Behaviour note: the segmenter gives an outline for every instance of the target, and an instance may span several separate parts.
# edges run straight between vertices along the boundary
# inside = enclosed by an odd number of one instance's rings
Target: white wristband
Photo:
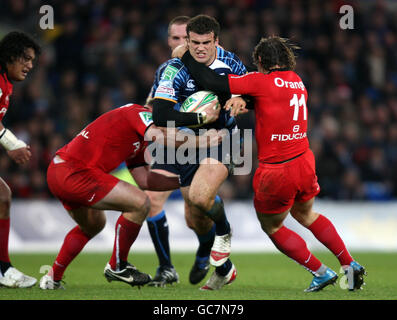
[[[27,146],[26,143],[21,140],[18,139],[11,131],[4,128],[0,133],[0,142],[3,147],[8,151],[10,151],[18,149]]]

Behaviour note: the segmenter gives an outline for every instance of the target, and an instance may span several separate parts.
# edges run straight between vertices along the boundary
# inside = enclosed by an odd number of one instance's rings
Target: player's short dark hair
[[[186,31],[189,37],[189,32],[193,32],[201,35],[206,34],[213,32],[214,34],[214,38],[217,39],[219,35],[220,31],[220,26],[216,19],[207,15],[205,15],[201,14],[194,17],[188,22]]]
[[[259,65],[266,70],[272,70],[277,64],[280,68],[284,68],[288,70],[294,70],[296,65],[296,61],[294,53],[294,50],[299,49],[299,47],[291,43],[290,43],[289,39],[276,36],[271,36],[266,38],[262,38],[259,43],[255,47],[252,55],[254,62],[257,66]]]
[[[174,18],[169,22],[168,29],[168,34],[170,33],[170,29],[172,25],[177,24],[175,25],[180,25],[187,24],[190,19],[190,17],[188,16],[178,16]]]
[[[5,36],[3,38],[0,42],[0,65],[4,71],[5,70],[7,63],[12,63],[17,59],[24,56],[26,49],[30,48],[34,50],[36,56],[40,54],[41,50],[40,46],[30,37],[26,33],[16,31],[12,31]]]

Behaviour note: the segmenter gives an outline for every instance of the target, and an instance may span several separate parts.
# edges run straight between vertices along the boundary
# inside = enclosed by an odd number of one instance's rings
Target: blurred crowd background
[[[31,146],[33,157],[29,165],[20,167],[12,163],[4,150],[0,150],[0,175],[11,187],[14,198],[53,198],[46,185],[46,169],[56,150],[74,137],[85,125],[104,112],[130,102],[143,104],[150,90],[157,67],[169,58],[170,52],[166,42],[168,22],[177,15],[193,16],[203,13],[215,17],[221,25],[220,43],[225,48],[236,53],[250,70],[255,70],[251,57],[252,50],[262,36],[277,35],[289,38],[301,47],[297,54],[297,72],[303,80],[309,92],[309,139],[317,161],[317,172],[321,189],[320,198],[354,200],[396,200],[397,194],[397,3],[392,1],[271,0],[227,0],[209,1],[147,0],[143,1],[87,0],[64,1],[36,0],[2,0],[0,11],[0,37],[14,29],[24,30],[40,41],[43,51],[28,79],[15,85],[9,109],[2,123]],[[221,193],[225,200],[252,198],[251,175],[230,177],[222,186]],[[54,30],[41,30],[39,26],[41,5],[51,5],[54,10]],[[354,29],[341,30],[339,7],[349,3],[354,9]],[[238,118],[241,129],[254,127],[254,113]]]

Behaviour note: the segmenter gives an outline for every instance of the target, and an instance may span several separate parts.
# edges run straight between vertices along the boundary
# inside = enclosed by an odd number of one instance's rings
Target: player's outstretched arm
[[[172,147],[177,148],[183,145],[183,147],[189,148],[208,147],[212,147],[217,145],[221,142],[225,135],[224,131],[210,130],[206,130],[206,132],[198,136],[182,130],[176,128],[164,127],[158,127],[152,124],[147,130],[145,134],[145,141],[151,141],[155,142]],[[209,105],[213,108],[215,106]],[[219,113],[219,109],[217,112]]]
[[[140,189],[144,190],[159,191],[165,191],[172,190],[180,188],[179,176],[166,176],[150,170],[149,165],[145,165],[147,166],[142,166],[130,169],[131,174]]]
[[[196,61],[191,55],[188,50],[183,56],[181,60],[189,70],[189,71],[197,83],[205,89],[213,91],[218,94],[230,94],[230,90],[227,75],[220,75],[208,67],[203,64]]]
[[[189,112],[186,113],[180,112],[174,109],[175,102],[163,99],[154,99],[153,104],[153,121],[156,126],[161,127],[167,127],[167,122],[171,121],[174,122],[176,127],[196,125],[201,123],[197,113]]]

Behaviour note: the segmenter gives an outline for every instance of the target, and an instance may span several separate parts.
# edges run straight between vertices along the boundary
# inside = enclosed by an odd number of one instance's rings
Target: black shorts
[[[233,162],[234,155],[239,154],[242,142],[237,128],[230,130],[227,130],[230,132],[218,146],[211,148],[194,149],[184,150],[184,152],[158,145],[156,147],[154,154],[152,165],[152,169],[162,169],[173,173],[179,175],[180,179],[181,187],[189,186],[193,179],[194,175],[199,167],[202,160],[206,158],[214,159],[224,164],[228,170],[229,174],[232,173],[234,165]]]

